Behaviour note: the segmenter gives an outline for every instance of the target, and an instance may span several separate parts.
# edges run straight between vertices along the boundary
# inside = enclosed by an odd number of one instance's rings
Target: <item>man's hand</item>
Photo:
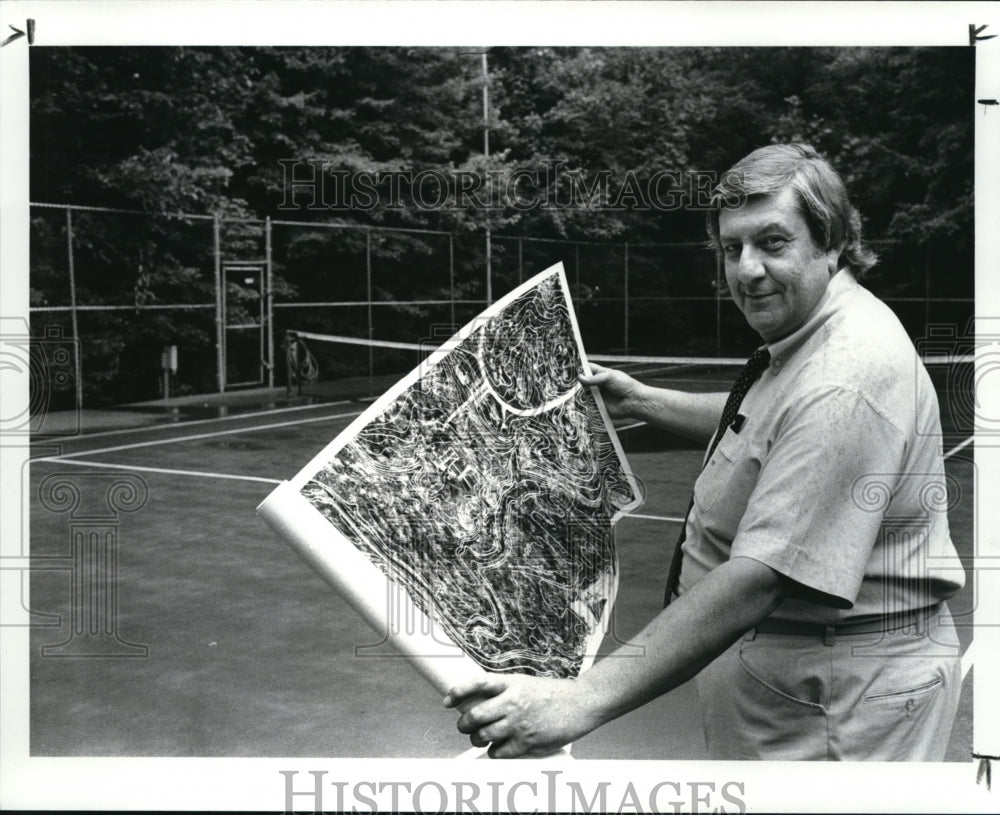
[[[491,745],[488,753],[491,758],[510,758],[549,755],[594,729],[598,723],[589,721],[586,700],[576,680],[543,678],[517,674],[495,675],[453,687],[443,700],[446,707],[464,707],[463,702],[472,699],[481,699],[460,716],[457,726],[460,732],[470,735],[470,742],[477,747]]]
[[[640,391],[643,386],[636,380],[623,372],[591,363],[592,376],[580,375],[579,379],[582,384],[600,388],[603,399],[611,418],[637,418],[639,413]]]
[[[747,557],[736,556],[715,568],[655,617],[629,644],[643,649],[643,658],[620,659],[610,654],[575,679],[553,679],[511,674],[489,676],[454,686],[444,698],[444,705],[464,711],[458,721],[458,730],[471,736],[472,745],[482,747],[491,744],[490,757],[544,756],[687,681],[749,629],[773,612],[791,590],[791,581],[767,565]]]
[[[647,423],[655,427],[693,439],[706,445],[714,433],[721,417],[728,393],[694,393],[645,385],[623,372],[592,364],[593,375],[579,375],[582,385],[599,387],[610,417],[614,419],[632,419]]]

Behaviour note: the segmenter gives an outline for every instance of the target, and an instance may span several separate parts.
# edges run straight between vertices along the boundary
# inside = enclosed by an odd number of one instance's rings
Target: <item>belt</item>
[[[758,623],[753,631],[759,633],[820,637],[826,645],[833,646],[837,636],[891,632],[912,625],[918,625],[936,615],[943,606],[939,603],[932,606],[900,613],[885,615],[871,620],[856,622],[849,622],[833,625],[767,618]]]

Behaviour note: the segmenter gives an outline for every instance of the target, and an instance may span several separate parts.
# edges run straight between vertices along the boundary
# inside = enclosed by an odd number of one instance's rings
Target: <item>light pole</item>
[[[483,102],[483,154],[486,159],[490,157],[489,138],[489,81],[487,49],[480,51],[463,51],[458,53],[463,54],[480,55],[482,72],[483,86],[482,98]],[[487,215],[485,230],[486,290],[486,300],[488,305],[493,302],[492,289],[491,250],[491,232]]]
[[[482,53],[483,95],[484,157],[488,160],[490,154],[489,149],[489,81],[487,52],[485,49]],[[485,234],[486,282],[486,295],[487,305],[492,304],[491,238],[491,232],[487,215]]]

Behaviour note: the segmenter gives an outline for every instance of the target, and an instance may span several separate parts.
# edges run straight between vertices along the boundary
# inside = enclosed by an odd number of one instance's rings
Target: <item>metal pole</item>
[[[482,72],[484,81],[483,90],[484,133],[484,154],[487,158],[490,154],[489,145],[489,81],[487,52],[485,49],[482,53]]]
[[[286,380],[286,397],[290,397],[292,392],[292,346],[293,338],[291,332],[286,330],[284,337],[285,364]]]
[[[454,252],[454,236],[449,234],[449,269],[450,291],[450,320],[452,331],[456,326],[456,321],[455,302],[456,298],[455,283]]]
[[[373,292],[372,269],[371,246],[371,229],[366,229],[366,275],[368,339],[373,340],[373,321],[372,300]],[[370,344],[368,348],[369,366],[369,377],[373,378],[374,374],[373,347]]]
[[[624,275],[623,288],[624,294],[623,298],[624,302],[624,319],[623,344],[624,348],[623,353],[628,355],[629,349],[629,245],[626,241],[625,245],[624,264]]]
[[[489,79],[487,53],[485,49],[482,53],[483,95],[484,150],[484,156],[487,160],[487,168],[490,154],[489,141]],[[492,252],[491,243],[491,232],[488,220],[485,233],[486,271],[486,299],[488,305],[493,303],[491,256]]]
[[[268,388],[274,388],[274,330],[272,285],[273,281],[272,260],[272,228],[270,216],[266,216],[265,221],[266,298],[267,352]]]
[[[930,321],[931,278],[930,273],[930,261],[929,254],[925,248],[925,263],[924,288],[925,306],[924,313],[925,319],[924,323],[925,337]]]
[[[72,216],[72,210],[67,208],[66,215],[68,270],[70,293],[71,317],[71,328],[76,349],[75,358],[75,399],[76,409],[79,417],[83,407],[82,368],[82,345],[79,334],[75,276],[74,239]]]
[[[485,233],[486,269],[486,297],[487,305],[491,305],[493,301],[492,288],[491,252],[491,229],[487,227]]]
[[[216,304],[215,318],[216,326],[217,370],[217,387],[219,393],[225,393],[226,373],[225,344],[224,325],[224,288],[222,278],[221,251],[221,222],[219,214],[215,213],[213,217],[213,235],[214,273]]]
[[[722,264],[721,260],[717,255],[716,260],[716,333],[715,350],[716,356],[721,356],[721,320],[722,298]]]

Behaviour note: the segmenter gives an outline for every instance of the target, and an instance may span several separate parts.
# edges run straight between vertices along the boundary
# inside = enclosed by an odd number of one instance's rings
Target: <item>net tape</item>
[[[655,356],[633,355],[587,354],[588,360],[599,363],[606,363],[623,365],[640,364],[689,366],[696,365],[740,366],[746,363],[746,357],[688,356]],[[438,349],[447,347],[447,343],[432,343],[428,341],[417,343],[381,340],[291,330],[286,332],[286,347],[295,341],[311,340],[319,342],[336,343],[374,348],[405,350],[428,354]],[[921,356],[925,365],[948,365],[971,364],[976,360],[973,354],[957,355],[929,353]],[[302,342],[302,346],[308,354],[308,348]],[[311,362],[315,366],[315,358]]]

